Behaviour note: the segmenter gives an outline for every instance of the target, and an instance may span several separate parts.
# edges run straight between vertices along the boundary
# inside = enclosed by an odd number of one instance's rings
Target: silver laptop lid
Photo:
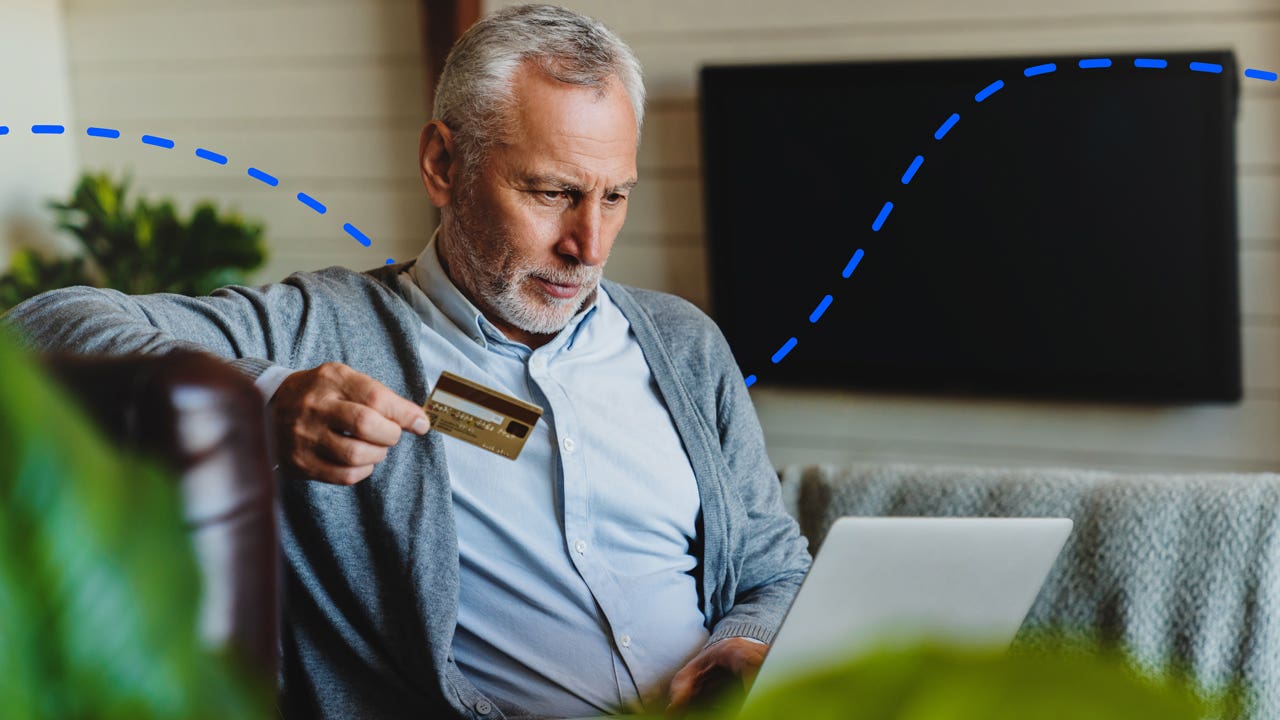
[[[988,645],[1007,644],[1013,639],[1070,532],[1073,522],[1064,518],[1026,519],[959,518],[845,518],[834,522],[770,650],[748,698],[791,676],[854,657],[878,646],[926,639]]]

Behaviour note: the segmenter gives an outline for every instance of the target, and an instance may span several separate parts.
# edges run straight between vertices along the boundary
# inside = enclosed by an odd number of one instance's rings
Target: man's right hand
[[[429,430],[429,420],[423,408],[397,395],[380,382],[341,363],[329,362],[312,369],[292,373],[282,382],[268,404],[280,464],[309,478],[335,484],[352,485],[370,476],[375,465],[385,459],[389,448],[396,445],[405,429],[421,436]]]

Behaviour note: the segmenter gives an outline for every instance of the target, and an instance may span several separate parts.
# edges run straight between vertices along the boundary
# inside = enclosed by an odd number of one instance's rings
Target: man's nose
[[[567,234],[571,247],[565,249],[583,265],[593,266],[602,264],[604,260],[603,245],[601,234],[603,217],[600,202],[580,202],[568,215]]]

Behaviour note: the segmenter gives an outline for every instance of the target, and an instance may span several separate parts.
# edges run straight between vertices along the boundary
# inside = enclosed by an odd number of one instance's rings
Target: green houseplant
[[[1121,652],[1085,638],[1047,632],[1010,650],[925,644],[887,648],[789,680],[764,691],[737,714],[731,699],[725,709],[702,717],[707,720],[783,720],[794,718],[817,720],[1233,720],[1247,716],[1246,695],[1237,687],[1208,692],[1193,686],[1186,673],[1173,668],[1157,673],[1141,669]]]
[[[196,623],[201,580],[182,517],[176,482],[152,463],[115,452],[57,386],[46,378],[4,328],[0,328],[0,458],[0,715],[14,719],[263,718],[271,716],[271,689],[254,685],[229,656],[209,652],[201,646]]]
[[[113,288],[129,294],[168,292],[202,296],[223,285],[245,283],[246,274],[261,266],[266,257],[261,224],[249,222],[232,212],[221,213],[210,203],[199,203],[188,217],[181,217],[171,201],[129,200],[129,179],[115,182],[105,174],[84,174],[68,202],[50,204],[57,215],[58,226],[72,234],[86,250],[83,255],[50,259],[29,248],[18,249],[12,257],[10,270],[0,278],[0,312],[47,290],[76,285]]]

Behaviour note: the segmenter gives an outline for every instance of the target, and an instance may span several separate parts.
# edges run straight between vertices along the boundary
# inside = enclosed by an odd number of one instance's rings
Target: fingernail
[[[412,425],[412,429],[417,435],[422,435],[429,431],[430,426],[428,422],[425,418],[417,418]]]

